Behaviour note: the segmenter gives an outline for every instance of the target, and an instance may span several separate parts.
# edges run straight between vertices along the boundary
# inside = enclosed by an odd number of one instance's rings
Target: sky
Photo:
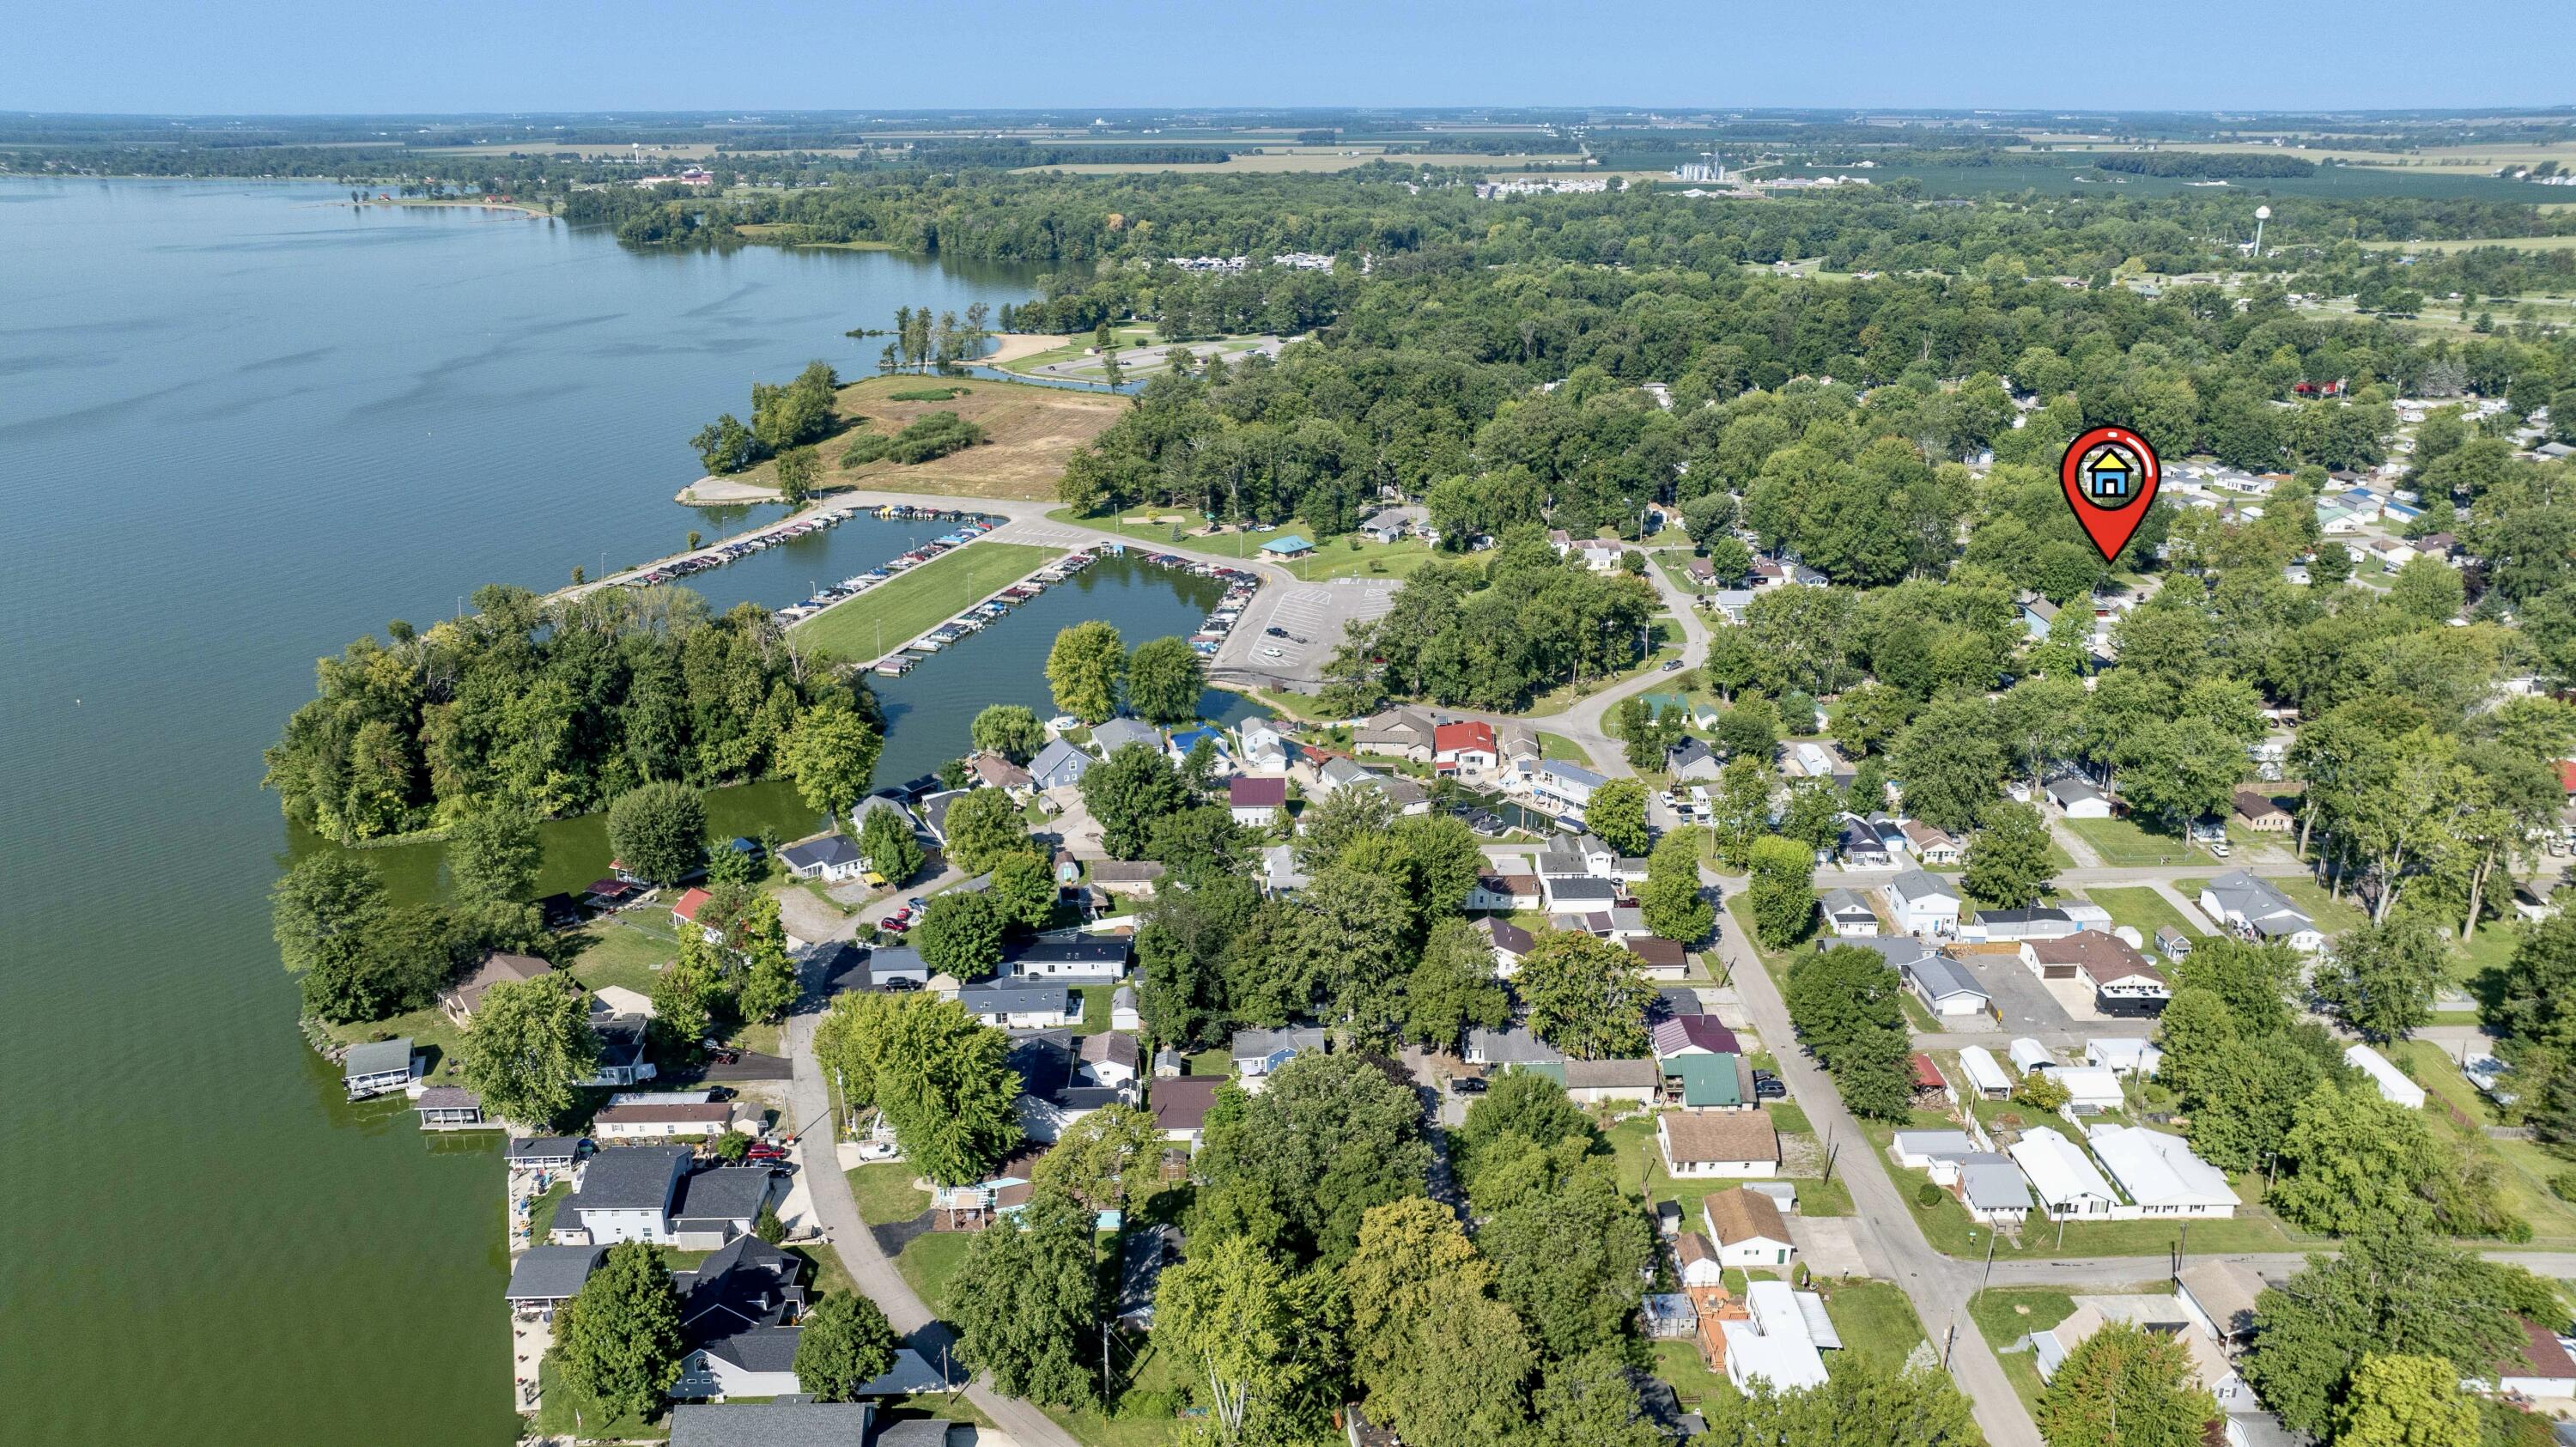
[[[2532,62],[2530,45],[2566,30],[2567,0],[2349,0],[2303,5],[2250,0],[2139,0],[2127,5],[1984,0],[1854,0],[1801,4],[1652,0],[1541,4],[1410,0],[907,0],[894,4],[788,0],[410,0],[384,6],[336,0],[8,0],[0,6],[0,54],[14,54],[0,98],[9,110],[141,114],[341,114],[584,111],[1209,106],[1569,105],[2236,110],[2528,107],[2576,102],[2576,72]]]

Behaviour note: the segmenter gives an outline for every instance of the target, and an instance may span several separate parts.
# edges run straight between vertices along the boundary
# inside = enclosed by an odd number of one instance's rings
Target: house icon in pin
[[[2098,451],[2085,470],[2086,489],[2091,500],[2106,505],[2122,505],[2134,496],[2135,470],[2122,451],[2106,445]]]

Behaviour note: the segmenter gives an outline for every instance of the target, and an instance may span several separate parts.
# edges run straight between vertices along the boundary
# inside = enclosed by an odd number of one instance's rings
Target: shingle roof
[[[774,1176],[766,1167],[727,1167],[700,1171],[683,1178],[670,1211],[673,1220],[746,1220],[756,1217],[771,1188]]]
[[[1262,778],[1239,776],[1228,781],[1228,797],[1230,806],[1247,808],[1276,807],[1286,804],[1287,782],[1284,778]]]
[[[1677,1161],[1777,1161],[1779,1157],[1777,1133],[1763,1112],[1727,1111],[1704,1113],[1686,1112],[1665,1113],[1658,1121]]]
[[[1165,1130],[1195,1130],[1202,1124],[1216,1092],[1226,1081],[1223,1077],[1207,1076],[1158,1080],[1151,1087],[1150,1102],[1158,1128]]]
[[[1670,1017],[1658,1022],[1652,1032],[1653,1047],[1659,1056],[1671,1055],[1694,1047],[1714,1053],[1731,1054],[1741,1053],[1737,1036],[1716,1017],[1702,1014]]]
[[[565,1205],[576,1212],[589,1209],[662,1209],[672,1198],[671,1179],[690,1152],[680,1147],[621,1147],[598,1151],[583,1169],[581,1186]]]
[[[364,1076],[408,1070],[413,1054],[413,1042],[408,1036],[392,1040],[352,1045],[343,1056],[344,1078],[352,1079]]]
[[[1776,1204],[1766,1195],[1738,1187],[1732,1190],[1713,1193],[1704,1200],[1704,1216],[1721,1245],[1732,1245],[1758,1238],[1789,1243],[1791,1238]]]
[[[715,1405],[683,1404],[675,1407],[671,1421],[670,1447],[862,1447],[868,1440],[875,1408],[869,1403],[774,1402]],[[878,1441],[893,1432],[890,1426]]]
[[[538,1245],[525,1249],[513,1264],[504,1299],[514,1301],[567,1299],[578,1293],[605,1253],[605,1247]]]

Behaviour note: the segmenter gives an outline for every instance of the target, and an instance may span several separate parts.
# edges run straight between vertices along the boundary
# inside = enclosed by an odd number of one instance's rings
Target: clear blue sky
[[[2569,33],[2566,0],[2313,0],[2134,0],[2131,4],[1913,0],[1740,4],[1717,0],[1614,0],[1543,5],[1410,0],[910,0],[889,4],[794,0],[403,0],[383,5],[334,0],[23,0],[0,10],[10,63],[0,103],[14,110],[146,113],[325,113],[1286,105],[1565,105],[2169,109],[2356,109],[2550,105],[2576,100],[2571,73],[2540,58]]]

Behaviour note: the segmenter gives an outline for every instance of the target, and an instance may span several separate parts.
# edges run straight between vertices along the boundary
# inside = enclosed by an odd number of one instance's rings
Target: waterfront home
[[[1544,899],[1540,877],[1534,874],[1516,873],[1480,873],[1470,886],[1464,907],[1471,911],[1509,912],[1536,911],[1543,907]]]
[[[978,751],[967,756],[965,762],[972,787],[999,788],[1016,798],[1024,797],[1033,786],[1033,775],[998,752]]]
[[[1619,885],[1612,880],[1583,875],[1549,875],[1541,875],[1542,907],[1551,914],[1586,914],[1598,911],[1606,911],[1621,901]]]
[[[1185,1076],[1171,1079],[1157,1079],[1151,1087],[1148,1103],[1158,1129],[1165,1140],[1193,1150],[1201,1143],[1204,1120],[1218,1089],[1227,1083],[1224,1078],[1213,1076]]]
[[[1703,1217],[1710,1241],[1715,1243],[1718,1263],[1724,1267],[1753,1268],[1786,1266],[1797,1250],[1778,1208],[1768,1196],[1741,1186],[1730,1190],[1713,1192],[1703,1200]]]
[[[1353,747],[1360,751],[1399,758],[1418,763],[1432,762],[1434,754],[1436,725],[1431,715],[1419,709],[1395,706],[1370,717],[1352,730]]]
[[[597,1065],[591,1077],[581,1083],[589,1086],[608,1088],[631,1086],[654,1078],[658,1068],[647,1059],[647,1034],[649,1021],[642,1015],[621,1015],[592,1020],[592,1029],[599,1046]]]
[[[1897,928],[1905,933],[1928,936],[1949,934],[1956,931],[1964,898],[1955,886],[1921,869],[1908,869],[1898,874],[1884,889]]]
[[[2312,919],[2275,886],[2242,870],[2234,870],[2209,880],[2196,900],[2202,912],[2235,934],[2254,941],[2286,941],[2301,952],[2318,953],[2326,941]]]
[[[1499,768],[1502,758],[1492,725],[1481,721],[1462,721],[1437,725],[1434,730],[1433,765],[1438,773],[1480,777]]]
[[[420,1116],[420,1129],[427,1131],[498,1128],[501,1123],[487,1117],[476,1093],[463,1087],[436,1085],[427,1087],[413,1098],[412,1109]]]
[[[542,1320],[578,1293],[605,1255],[605,1247],[589,1245],[570,1246],[543,1244],[528,1247],[513,1261],[504,1299],[515,1313]]]
[[[399,1037],[391,1040],[362,1043],[349,1047],[343,1057],[344,1086],[349,1100],[360,1100],[407,1089],[419,1068],[411,1037]]]
[[[594,1114],[591,1134],[603,1141],[631,1141],[710,1137],[735,1129],[734,1106],[731,1102],[659,1101],[649,1099],[613,1105]]]
[[[676,930],[695,930],[711,941],[720,938],[720,932],[711,926],[700,923],[699,914],[714,897],[705,888],[692,887],[682,893],[672,906],[671,916]]]
[[[1294,759],[1294,748],[1273,720],[1265,717],[1246,721],[1237,731],[1241,759],[1246,768],[1255,771],[1285,773]]]
[[[1107,720],[1093,729],[1092,740],[1102,757],[1107,758],[1129,744],[1140,744],[1160,750],[1162,742],[1161,735],[1151,726],[1133,718],[1121,716]]]
[[[804,1264],[801,1258],[747,1235],[730,1242],[693,1268],[672,1271],[672,1285],[680,1300],[680,1330],[685,1349],[678,1378],[667,1391],[675,1399],[788,1396],[802,1391],[793,1364],[806,1300],[800,1281]]]
[[[924,795],[917,801],[916,812],[921,822],[922,832],[935,842],[944,847],[946,843],[945,824],[949,809],[970,791],[961,789],[935,791]]]
[[[1049,742],[1033,759],[1028,769],[1033,787],[1043,791],[1074,786],[1095,761],[1090,755],[1063,738],[1057,738]]]
[[[438,998],[441,1009],[460,1027],[469,1026],[474,1011],[491,988],[500,983],[522,983],[542,977],[552,971],[549,961],[532,956],[496,950],[485,952],[470,973],[441,992]]]
[[[580,1157],[583,1141],[574,1137],[549,1137],[545,1138],[513,1138],[509,1142],[504,1155],[511,1170],[570,1170]]]
[[[880,790],[863,798],[853,807],[851,815],[851,833],[853,838],[862,837],[868,816],[877,812],[890,812],[904,829],[916,835],[922,832],[921,820],[899,794],[891,790]]]
[[[1177,730],[1170,735],[1165,745],[1167,755],[1176,766],[1186,766],[1192,754],[1202,742],[1210,748],[1214,775],[1224,775],[1232,770],[1233,762],[1228,751],[1228,741],[1220,728],[1202,724],[1186,730]]]
[[[632,1146],[600,1150],[582,1165],[574,1193],[563,1202],[556,1219],[555,1234],[565,1244],[607,1245],[625,1241],[645,1241],[686,1250],[713,1250],[748,1232],[769,1196],[774,1176],[766,1167],[721,1167],[690,1173],[691,1150],[672,1146]]]
[[[1233,821],[1240,826],[1266,829],[1274,823],[1287,804],[1287,782],[1284,778],[1237,776],[1227,781],[1228,804]]]
[[[833,1403],[791,1401],[679,1405],[670,1417],[670,1447],[946,1447],[946,1422],[875,1424],[873,1403]],[[894,1442],[898,1430],[917,1427],[939,1429],[938,1435]]]
[[[1657,1145],[1668,1172],[1678,1178],[1739,1178],[1768,1177],[1777,1174],[1779,1161],[1778,1135],[1766,1115],[1758,1111],[1680,1111],[1663,1111],[1656,1116]]]
[[[790,875],[800,879],[812,879],[830,883],[842,883],[857,879],[865,872],[866,863],[853,841],[838,833],[824,833],[781,847],[778,858]]]
[[[1607,781],[1605,776],[1578,765],[1562,761],[1542,761],[1531,778],[1531,790],[1544,800],[1577,810],[1587,807],[1595,790]]]
[[[1081,995],[1060,983],[1005,976],[959,986],[956,998],[969,1014],[985,1025],[1010,1029],[1036,1029],[1069,1026],[1079,1023],[1083,1007]]]

